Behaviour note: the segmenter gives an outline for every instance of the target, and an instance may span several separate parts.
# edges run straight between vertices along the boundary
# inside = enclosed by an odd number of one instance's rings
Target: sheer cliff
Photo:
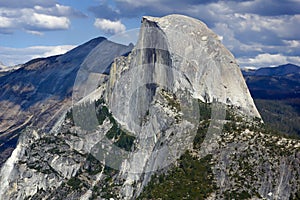
[[[132,50],[125,55],[110,54],[108,49],[103,55],[98,51],[90,53],[87,61],[83,62],[77,76],[73,89],[73,104],[50,131],[27,126],[18,143],[12,155],[3,166],[0,173],[0,199],[160,199],[286,199],[299,197],[300,181],[299,176],[300,144],[299,140],[277,135],[265,127],[256,108],[234,57],[221,43],[217,36],[200,21],[186,16],[171,15],[160,18],[143,17],[138,41]],[[90,66],[102,69],[97,71],[89,71]],[[99,67],[98,62],[106,64]]]

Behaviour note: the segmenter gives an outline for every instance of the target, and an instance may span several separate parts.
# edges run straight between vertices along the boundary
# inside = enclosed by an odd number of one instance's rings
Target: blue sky
[[[168,0],[63,0],[0,0],[0,61],[7,65],[13,65],[25,62],[36,57],[43,57],[62,53],[95,37],[104,36],[109,38],[117,33],[139,28],[142,15],[161,16],[173,13],[189,15],[204,22],[222,38],[223,44],[235,55],[241,67],[260,67],[273,66],[290,62],[300,65],[300,0],[240,0],[230,1],[208,0],[188,0],[184,1]]]

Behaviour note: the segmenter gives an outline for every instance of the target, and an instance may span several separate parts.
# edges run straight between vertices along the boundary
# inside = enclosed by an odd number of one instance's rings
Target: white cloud
[[[281,16],[261,16],[257,14],[245,13],[242,14],[236,13],[231,16],[225,16],[225,20],[231,21],[230,26],[236,31],[243,32],[252,31],[253,34],[257,35],[262,34],[266,34],[264,35],[269,36],[272,34],[276,35],[279,39],[294,38],[300,39],[299,33],[300,21],[300,15],[288,16],[289,15]],[[227,21],[222,21],[225,23]],[[254,37],[254,39],[256,38],[258,37]]]
[[[252,64],[258,64],[262,63],[267,64],[279,63],[283,63],[286,62],[286,57],[280,54],[275,54],[263,53],[265,54],[260,54],[258,55],[254,58],[249,58],[249,63]]]
[[[35,58],[46,57],[62,54],[67,52],[75,47],[74,45],[61,45],[59,46],[35,46],[24,48],[15,48],[1,47],[0,45],[0,53],[1,51],[0,57],[0,61],[4,63],[5,65],[9,66],[13,66],[18,64],[22,64],[26,62]]]
[[[43,33],[38,31],[34,31],[26,30],[27,33],[34,35],[40,36],[45,35]]]
[[[51,15],[58,16],[70,16],[85,17],[85,15],[80,12],[75,10],[72,8],[71,7],[58,4],[53,5],[55,6],[49,7],[43,7],[38,5],[34,6],[34,10],[38,13]]]
[[[283,42],[289,46],[289,47],[294,48],[300,48],[300,41],[298,40],[284,40]]]
[[[94,24],[95,27],[102,30],[103,31],[107,33],[117,33],[124,32],[126,29],[125,25],[121,23],[121,21],[120,20],[116,21],[112,21],[107,19],[97,18],[96,17]]]
[[[57,4],[54,6],[49,8],[45,8],[41,6],[34,6],[34,9],[38,12],[45,13],[43,14],[47,13],[50,13],[56,15],[64,15],[69,12],[70,8],[71,9],[70,7]]]
[[[8,9],[0,8],[0,15],[1,23],[0,28],[10,29],[13,30],[19,28],[26,30],[24,31],[29,31],[29,33],[34,33],[47,30],[64,30],[69,28],[70,24],[70,20],[66,17],[61,17],[44,14],[37,13],[32,9],[25,8],[23,9]],[[2,17],[4,16],[9,16],[7,17]]]
[[[287,57],[287,61],[290,63],[297,64],[299,67],[300,65],[300,57],[298,56],[290,56],[292,57]]]
[[[298,65],[300,65],[300,57],[296,56],[287,56],[280,54],[276,54],[262,53],[264,54],[260,54],[254,57],[244,58],[240,58],[239,57],[238,62],[245,67],[253,67],[253,66],[258,68],[261,67],[272,67],[288,63],[292,63]]]
[[[16,30],[20,29],[32,34],[38,35],[42,35],[42,31],[60,30],[64,30],[69,29],[71,22],[69,17],[84,17],[85,15],[80,12],[75,10],[71,7],[52,3],[51,5],[45,4],[36,4],[38,5],[33,4],[30,6],[26,4],[28,6],[22,7],[16,6],[15,2],[9,5],[13,7],[0,7],[0,22],[1,20],[0,29],[0,33],[12,33]]]
[[[13,27],[13,25],[12,20],[6,17],[4,17],[0,16],[0,22],[1,20],[0,27],[1,28],[9,28]]]
[[[68,29],[70,25],[70,20],[66,17],[60,17],[42,14],[34,13],[30,15],[28,14],[30,13],[27,13],[22,16],[22,22],[25,22],[25,25],[26,29],[31,30],[61,30]],[[26,18],[26,22],[25,20]]]

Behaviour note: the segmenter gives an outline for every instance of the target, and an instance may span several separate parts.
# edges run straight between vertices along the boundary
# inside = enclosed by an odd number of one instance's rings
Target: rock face
[[[246,85],[243,79],[239,68],[233,56],[220,42],[217,35],[208,29],[206,25],[198,20],[189,17],[178,15],[170,15],[162,18],[144,17],[144,23],[150,23],[154,24],[163,32],[165,41],[164,43],[168,45],[167,48],[171,55],[174,68],[182,73],[192,86],[192,93],[195,98],[198,98],[205,102],[213,102],[214,99],[229,105],[234,105],[240,107],[247,115],[260,117],[256,109]]]
[[[144,16],[138,43],[131,54],[126,58],[120,58],[113,65],[112,72],[110,76],[110,88],[115,91],[108,98],[112,111],[117,119],[123,124],[124,123],[130,130],[134,129],[132,123],[137,123],[131,120],[138,117],[129,115],[140,115],[146,112],[147,106],[138,108],[134,105],[148,105],[151,101],[154,95],[153,90],[149,89],[150,85],[154,87],[162,86],[170,90],[175,93],[180,90],[188,90],[194,97],[204,102],[209,103],[215,101],[234,106],[239,108],[244,114],[255,117],[260,117],[249,92],[239,68],[233,56],[221,43],[218,39],[217,35],[208,29],[206,25],[199,21],[185,16],[177,15],[172,15],[161,18],[145,17]],[[133,99],[133,94],[139,100]],[[143,101],[141,104],[135,104],[139,101]],[[140,90],[139,87],[145,87]],[[125,105],[128,101],[129,105]]]
[[[191,154],[195,163],[207,155],[211,155],[210,164],[214,166],[210,172],[204,170],[203,174],[208,174],[218,189],[210,192],[211,198],[222,199],[234,191],[239,194],[248,194],[253,197],[266,197],[272,191],[278,197],[284,199],[299,189],[299,178],[292,178],[292,174],[298,177],[297,165],[299,161],[299,140],[282,140],[278,137],[268,135],[268,145],[264,140],[264,134],[257,128],[261,125],[252,118],[260,118],[240,71],[232,55],[220,42],[217,36],[200,21],[182,15],[172,15],[161,18],[143,17],[138,43],[131,52],[123,56],[119,56],[121,51],[116,54],[110,54],[112,46],[104,46],[101,51],[93,50],[82,64],[74,86],[73,99],[77,102],[67,114],[62,116],[50,133],[45,130],[28,129],[21,138],[12,155],[2,168],[0,174],[0,199],[22,199],[26,198],[37,199],[62,199],[135,199],[144,194],[143,191],[157,173],[168,173],[169,169],[181,169],[186,165],[179,162],[183,155]],[[266,155],[266,153],[277,148],[282,148],[282,161],[269,169],[264,163],[269,160],[278,160],[278,154]],[[262,178],[253,180],[243,174],[250,165],[252,174],[261,174]],[[241,187],[241,180],[249,181],[251,188]],[[287,167],[286,163],[290,162],[293,157],[296,161]],[[276,147],[270,145],[273,141],[280,142]],[[288,174],[289,180],[283,179],[284,174]],[[255,137],[261,139],[255,146]],[[290,157],[286,156],[287,151],[294,155]],[[157,183],[162,184],[165,180],[161,178]],[[96,71],[90,70],[93,66],[98,67]],[[232,114],[227,117],[227,108]],[[271,179],[276,179],[273,187]],[[170,185],[178,184],[180,179]],[[110,69],[110,75],[105,75]],[[242,179],[232,179],[238,176]],[[273,169],[277,173],[270,173]],[[112,58],[116,57],[111,64]]]

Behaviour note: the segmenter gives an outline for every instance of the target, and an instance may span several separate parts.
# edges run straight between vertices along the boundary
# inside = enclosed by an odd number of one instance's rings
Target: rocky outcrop
[[[49,196],[51,190],[57,191],[55,190],[62,184],[69,186],[66,180],[69,180],[77,174],[79,169],[91,172],[90,165],[87,161],[87,156],[94,145],[102,139],[104,134],[111,128],[111,124],[107,120],[102,125],[92,132],[88,132],[77,127],[72,127],[73,125],[71,121],[67,117],[61,125],[61,130],[57,134],[45,135],[32,129],[27,129],[21,136],[18,144],[12,155],[3,166],[0,172],[0,180],[1,186],[0,195],[0,199],[24,199],[27,197],[36,195],[44,191],[48,191],[46,196]],[[92,188],[92,180],[89,183]],[[92,174],[97,175],[94,170]],[[70,180],[69,185],[73,185]]]
[[[143,19],[144,23],[151,23],[156,25],[163,33],[165,42],[163,42],[169,46],[159,47],[169,51],[172,58],[173,67],[184,75],[191,85],[193,97],[200,99],[205,102],[213,102],[215,100],[222,102],[228,105],[234,105],[241,108],[247,115],[260,117],[260,116],[254,104],[250,94],[244,81],[240,70],[234,57],[221,43],[217,35],[210,30],[205,24],[198,20],[186,16],[176,15],[170,15],[162,18],[144,17]],[[177,84],[177,87],[182,87],[182,84]],[[144,43],[142,48],[147,48]]]
[[[144,17],[138,42],[131,54],[127,57],[118,58],[112,66],[109,85],[107,101],[110,102],[110,107],[118,121],[123,124],[130,130],[135,131],[136,119],[142,116],[146,111],[155,94],[156,87],[164,87],[175,93],[180,90],[188,90],[194,97],[208,103],[215,101],[221,102],[227,105],[232,105],[242,110],[242,112],[250,116],[256,117],[260,117],[241,74],[240,70],[232,54],[222,45],[217,36],[200,21],[185,16],[175,15],[171,15],[162,18]]]

